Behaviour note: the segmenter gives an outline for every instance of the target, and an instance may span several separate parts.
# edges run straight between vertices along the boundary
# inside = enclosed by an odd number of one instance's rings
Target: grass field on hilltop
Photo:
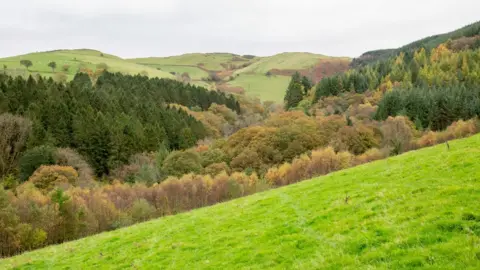
[[[185,54],[176,56],[166,57],[155,57],[141,58],[129,59],[128,61],[140,64],[151,65],[163,65],[161,66],[170,65],[183,65],[198,66],[202,64],[202,67],[208,70],[216,71],[220,71],[226,69],[220,64],[225,64],[230,63],[239,65],[246,62],[254,61],[256,60],[252,60],[244,59],[240,56],[238,56],[228,53],[193,53],[189,54]],[[234,57],[235,58],[243,61],[233,61]]]
[[[146,71],[150,77],[170,78],[174,78],[174,76],[165,71],[161,71],[151,67],[136,64],[127,61],[115,56],[103,53],[95,50],[82,49],[80,50],[61,50],[46,52],[41,52],[4,58],[0,58],[0,67],[7,66],[8,71],[14,75],[41,74],[39,75],[50,77],[54,75],[51,68],[47,66],[50,61],[55,61],[57,65],[55,72],[62,72],[62,66],[66,64],[70,66],[69,71],[65,73],[71,80],[78,70],[80,66],[94,70],[96,69],[96,65],[100,63],[104,63],[108,65],[108,70],[112,72],[120,72],[133,75]],[[24,66],[20,65],[20,60],[31,60],[33,64],[27,72]]]
[[[450,150],[443,144],[330,174],[293,185],[257,194],[218,205],[159,219],[57,246],[53,246],[0,261],[0,269],[66,269],[314,269],[408,269],[417,268],[440,269],[480,269],[480,165],[480,135],[469,138],[450,142]]]
[[[291,69],[289,70],[302,69],[307,68],[313,66],[317,63],[319,59],[327,58],[329,57],[317,54],[296,52],[290,52],[286,53],[282,53],[267,57],[262,58],[260,61],[256,62],[249,66],[239,70],[235,73],[253,73],[264,74],[272,69]]]
[[[204,70],[201,69],[197,67],[189,66],[166,65],[165,65],[147,65],[153,68],[159,68],[163,71],[168,72],[174,72],[181,75],[182,73],[187,72],[192,80],[201,80],[202,78],[206,78],[208,77],[208,73]]]
[[[241,74],[232,81],[228,82],[228,85],[242,87],[247,95],[259,97],[263,101],[274,101],[279,103],[283,102],[285,94],[286,89],[291,78],[287,76],[279,76],[281,75],[269,76],[269,77],[263,74]]]

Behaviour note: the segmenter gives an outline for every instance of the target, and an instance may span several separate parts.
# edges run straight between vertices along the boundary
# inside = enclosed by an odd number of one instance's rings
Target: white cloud
[[[26,0],[21,2],[11,1],[2,4],[2,16],[0,20],[0,56],[4,56],[51,49],[87,47],[107,51],[124,57],[166,55],[194,52],[224,51],[265,55],[286,51],[308,51],[330,55],[356,56],[368,50],[400,46],[423,37],[452,30],[478,20],[479,0],[435,1],[404,0],[395,1],[370,0],[366,1],[348,0],[327,1],[313,0],[286,1],[282,0],[203,0],[162,0],[158,1],[144,0],[86,0],[80,1]]]

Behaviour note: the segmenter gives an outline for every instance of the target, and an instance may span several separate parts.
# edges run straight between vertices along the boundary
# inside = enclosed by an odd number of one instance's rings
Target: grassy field
[[[241,56],[237,56],[229,53],[192,53],[190,54],[185,54],[176,56],[166,57],[157,57],[141,58],[129,59],[128,61],[140,64],[153,65],[151,64],[160,65],[180,65],[201,66],[208,70],[216,71],[220,71],[226,69],[221,65],[230,63],[239,65],[246,62],[255,61],[242,58]],[[236,59],[242,61],[234,61],[234,57]]]
[[[43,249],[0,261],[0,269],[187,269],[411,269],[415,268],[438,269],[480,269],[480,162],[480,135],[469,138],[450,142],[450,150],[443,144],[349,169],[289,186],[178,215],[167,217],[68,243]]]
[[[262,58],[261,60],[245,68],[236,71],[236,73],[253,73],[264,74],[268,71],[272,69],[284,69],[297,70],[306,68],[314,66],[320,59],[328,58],[329,57],[317,54],[296,52],[288,52],[286,53],[282,53],[267,57]]]
[[[183,74],[181,73],[187,72],[192,80],[201,80],[202,78],[206,78],[208,77],[208,73],[204,70],[201,69],[197,67],[189,66],[168,65],[147,65],[153,68],[159,68],[163,71],[168,72],[174,72],[178,74]]]
[[[259,97],[263,101],[274,101],[278,103],[282,103],[284,98],[286,89],[291,78],[286,76],[281,76],[277,75],[268,77],[263,74],[242,74],[234,79],[236,80],[228,82],[228,85],[242,87],[248,95]]]
[[[49,77],[54,75],[51,68],[47,66],[50,61],[55,61],[57,65],[55,72],[62,72],[62,66],[66,64],[70,66],[69,71],[64,73],[71,79],[80,67],[83,67],[95,70],[97,64],[104,63],[108,65],[108,69],[113,72],[121,72],[127,74],[138,74],[143,71],[146,71],[150,77],[174,78],[174,76],[165,71],[161,71],[151,67],[136,64],[127,61],[115,56],[106,54],[95,50],[90,50],[84,49],[82,50],[60,50],[56,51],[32,53],[24,55],[10,57],[0,59],[0,67],[7,66],[7,70],[13,75],[19,75],[38,74]],[[20,66],[20,60],[31,60],[33,64],[27,72],[24,66]]]

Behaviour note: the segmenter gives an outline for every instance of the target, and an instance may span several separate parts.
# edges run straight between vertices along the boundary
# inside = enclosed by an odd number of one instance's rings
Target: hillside
[[[238,70],[234,72],[235,79],[228,82],[226,86],[241,88],[247,93],[257,96],[262,100],[270,100],[278,102],[283,102],[286,89],[290,80],[290,76],[297,72],[310,78],[313,82],[317,82],[326,76],[330,76],[347,70],[350,58],[332,57],[317,54],[296,52],[290,52],[288,53],[283,53],[263,58],[249,66]]]
[[[480,134],[469,138],[450,142],[450,151],[443,144],[360,166],[289,186],[178,215],[167,217],[68,243],[49,247],[0,261],[0,269],[59,268],[88,269],[92,268],[191,269],[341,269],[364,269],[371,268],[394,269],[422,267],[436,269],[478,269],[480,265],[480,215],[478,204],[480,197],[480,166],[477,161],[480,157]]]
[[[413,42],[396,49],[389,49],[377,50],[366,52],[359,57],[352,61],[351,66],[354,67],[370,64],[380,60],[384,60],[390,57],[397,55],[401,52],[413,52],[423,47],[428,50],[434,48],[450,39],[454,40],[463,37],[471,37],[480,34],[480,21],[466,26],[447,33],[430,36]]]
[[[167,57],[157,57],[130,59],[128,61],[170,72],[182,80],[182,74],[188,73],[192,83],[210,88],[228,92],[241,93],[259,97],[262,101],[270,100],[282,103],[291,75],[297,71],[317,82],[323,77],[347,70],[350,59],[346,58],[335,58],[317,54],[290,52],[266,57],[257,57],[249,55],[239,55],[227,53],[208,53],[204,54],[196,53]],[[208,77],[213,74],[217,77],[212,80]]]
[[[60,50],[45,52],[40,52],[4,58],[0,58],[0,67],[7,66],[7,73],[15,76],[18,75],[39,74],[43,76],[51,77],[57,73],[65,73],[68,77],[68,79],[72,79],[79,69],[89,69],[95,71],[97,64],[103,63],[107,64],[109,72],[120,72],[133,75],[146,72],[150,77],[171,78],[175,78],[171,74],[153,68],[140,65],[126,61],[119,57],[103,53],[99,51],[87,49],[81,49],[77,50]],[[20,64],[20,60],[31,60],[33,65],[28,70]],[[57,66],[55,74],[47,64],[52,61],[56,62]],[[63,70],[63,65],[69,65],[68,71]]]

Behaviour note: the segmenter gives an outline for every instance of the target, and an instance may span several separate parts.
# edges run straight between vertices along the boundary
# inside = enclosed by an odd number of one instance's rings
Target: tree
[[[304,76],[302,78],[301,84],[302,83],[304,89],[304,93],[305,95],[309,93],[307,92],[312,88],[313,84],[311,80],[308,77]]]
[[[52,72],[55,72],[55,70],[57,66],[56,62],[52,61],[53,62],[49,62],[48,65],[52,70]]]
[[[30,133],[32,124],[29,120],[22,117],[16,116],[7,113],[0,115],[0,178],[12,171],[12,169],[16,167],[18,159],[23,151]]]
[[[21,65],[25,66],[28,71],[30,66],[31,67],[33,65],[32,61],[28,60],[21,60],[20,63]]]
[[[292,77],[288,87],[284,98],[285,104],[285,109],[288,110],[288,109],[296,107],[300,101],[302,101],[303,97],[302,84],[300,75],[297,71]]]
[[[8,66],[4,64],[3,66],[4,74],[6,74],[7,67]]]
[[[70,65],[66,64],[65,63],[62,67],[62,69],[64,72],[68,72],[70,67]]]
[[[169,154],[165,160],[163,166],[163,170],[170,175],[180,176],[192,172],[198,173],[202,170],[201,162],[201,158],[197,152],[190,150],[185,151],[175,151]]]
[[[20,159],[19,163],[20,175],[20,180],[25,181],[42,165],[51,165],[55,163],[54,154],[55,149],[53,147],[45,146],[39,146],[26,151],[24,155]]]

